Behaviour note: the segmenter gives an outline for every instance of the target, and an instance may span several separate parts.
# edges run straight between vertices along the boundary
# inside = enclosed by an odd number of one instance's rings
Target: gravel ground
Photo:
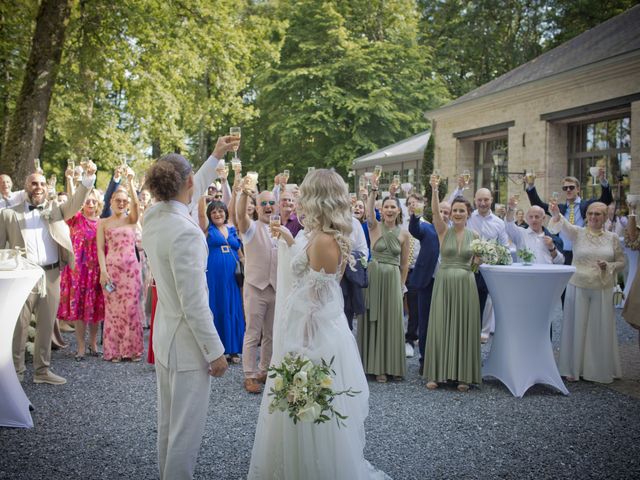
[[[640,400],[596,384],[581,382],[568,385],[571,395],[566,397],[542,386],[533,386],[522,399],[514,398],[501,383],[493,381],[462,395],[453,389],[426,390],[418,375],[418,357],[409,360],[407,381],[384,384],[370,383],[370,414],[366,423],[367,443],[365,455],[372,463],[395,479],[458,478],[470,479],[611,478],[640,479]],[[157,477],[155,444],[156,426],[155,374],[152,366],[142,363],[111,364],[94,358],[76,364],[71,347],[53,354],[53,370],[70,380],[65,386],[34,385],[29,369],[23,385],[34,406],[35,429],[0,429],[0,479],[107,479],[122,478],[151,479]],[[243,392],[241,366],[231,366],[226,377],[213,380],[208,420],[195,478],[220,479],[244,478],[248,469],[260,398]],[[621,345],[637,341],[637,334],[618,317],[618,332]],[[557,308],[554,318],[554,345],[559,340],[560,312]],[[66,339],[73,343],[73,334],[66,334]],[[485,356],[490,345],[482,347]]]

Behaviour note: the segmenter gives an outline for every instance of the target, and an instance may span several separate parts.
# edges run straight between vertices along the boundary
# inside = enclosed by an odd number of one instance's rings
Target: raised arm
[[[209,198],[208,196],[201,196],[198,202],[198,224],[201,230],[206,234],[208,226],[208,221],[206,213],[207,206],[207,202]]]
[[[127,174],[128,182],[129,194],[131,198],[131,202],[129,210],[129,214],[127,218],[129,223],[133,224],[137,223],[140,215],[138,196],[134,179],[134,172],[130,168]]]
[[[438,185],[439,183],[437,175],[431,175],[430,179],[430,183],[432,190],[432,196],[431,203],[433,220],[433,224],[440,239],[441,241],[447,230],[447,225],[444,221],[441,216],[439,206]]]
[[[541,207],[545,212],[545,214],[551,215],[550,210],[550,205],[542,201],[539,196],[535,187],[534,182],[530,183],[526,183],[526,187],[525,190],[527,194],[530,204]]]
[[[371,233],[377,229],[379,222],[375,214],[375,203],[377,198],[378,192],[379,187],[378,186],[379,177],[374,175],[372,178],[372,183],[371,192],[367,200],[366,207],[367,224],[370,232]]]
[[[575,240],[580,229],[581,228],[571,224],[560,214],[558,206],[556,203],[550,203],[549,209],[552,215],[552,218],[548,225],[549,232],[556,234],[562,231],[570,240],[575,241]]]
[[[236,213],[237,225],[238,229],[241,234],[245,234],[248,230],[251,224],[251,219],[247,213],[247,204],[249,196],[252,192],[243,188],[240,193],[237,203],[236,208]]]
[[[68,220],[78,213],[82,207],[89,192],[93,186],[95,181],[97,168],[93,162],[88,162],[81,182],[76,188],[74,193],[67,202],[60,205],[61,211],[65,220]]]

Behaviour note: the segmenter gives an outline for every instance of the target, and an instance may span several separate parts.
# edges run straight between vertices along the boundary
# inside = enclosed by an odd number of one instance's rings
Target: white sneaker
[[[405,345],[405,353],[407,358],[412,358],[414,355],[414,348],[410,343],[406,342]]]

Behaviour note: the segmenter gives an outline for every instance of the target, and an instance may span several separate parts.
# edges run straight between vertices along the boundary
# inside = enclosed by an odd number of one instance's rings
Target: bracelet
[[[371,191],[377,192],[379,189],[378,187],[371,187]]]

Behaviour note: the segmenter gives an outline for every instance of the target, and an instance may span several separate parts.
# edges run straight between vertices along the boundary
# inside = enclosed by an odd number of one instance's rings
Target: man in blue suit
[[[407,206],[410,214],[409,231],[413,237],[420,241],[420,250],[412,273],[408,282],[410,288],[417,290],[418,304],[418,313],[419,323],[418,330],[420,358],[420,376],[422,373],[424,362],[426,341],[432,293],[434,282],[434,273],[438,264],[439,252],[439,240],[434,226],[430,223],[421,219],[414,214],[414,209],[417,199],[413,197],[407,200]]]

